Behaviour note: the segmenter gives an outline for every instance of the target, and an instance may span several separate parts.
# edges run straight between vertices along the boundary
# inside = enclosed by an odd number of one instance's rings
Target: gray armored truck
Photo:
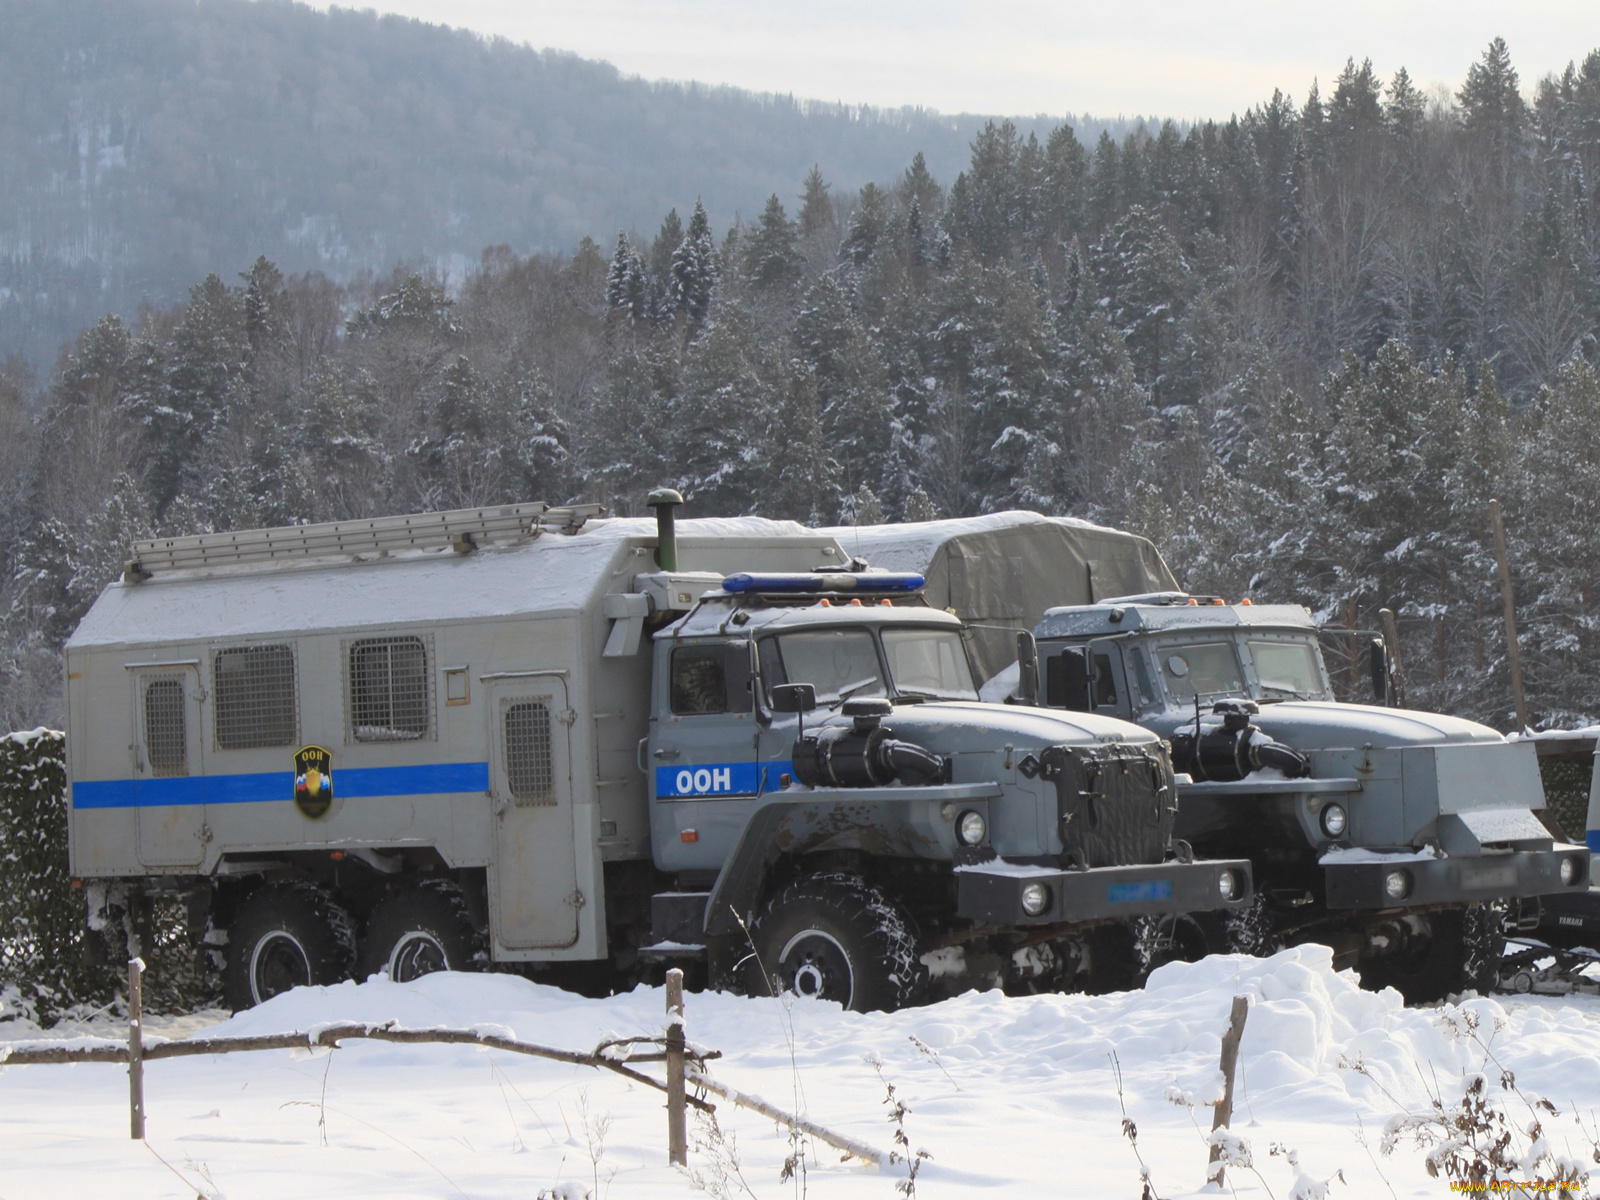
[[[655,523],[532,504],[142,542],[66,645],[71,860],[96,930],[137,929],[151,895],[182,898],[195,940],[216,957],[231,1004],[245,1008],[292,986],[383,972],[400,981],[439,968],[521,969],[604,988],[681,960],[718,985],[787,988],[859,1009],[900,1006],[941,991],[994,982],[1021,989],[1125,984],[1145,959],[1152,922],[1176,914],[1241,910],[1252,898],[1248,860],[1198,861],[1171,838],[1178,802],[1167,748],[1156,734],[1107,716],[980,705],[964,624],[923,600],[918,576],[864,570],[835,539],[789,523],[750,519],[674,522],[676,494],[658,494]]]
[[[1201,855],[1248,856],[1255,865],[1257,898],[1248,912],[1172,919],[1157,952],[1190,956],[1218,949],[1260,951],[1301,939],[1328,943],[1373,986],[1391,984],[1417,1001],[1495,982],[1501,921],[1511,904],[1538,896],[1585,892],[1590,875],[1588,850],[1557,843],[1535,814],[1545,803],[1534,750],[1471,721],[1377,705],[1336,703],[1313,621],[1300,606],[1236,604],[1181,593],[1155,548],[1142,537],[1079,521],[1023,513],[832,531],[846,548],[894,570],[926,571],[950,611],[975,624],[994,625],[985,700],[1017,699],[1020,672],[1015,654],[996,657],[1019,622],[1031,622],[1037,638],[1037,701],[1049,707],[1131,719],[1170,741],[1182,795],[1176,832]],[[1388,678],[1379,654],[1377,679]]]
[[[1181,786],[1177,833],[1199,853],[1248,856],[1255,865],[1259,900],[1248,917],[1181,920],[1176,929],[1203,949],[1264,949],[1284,941],[1313,940],[1330,944],[1373,985],[1391,984],[1412,1000],[1435,999],[1468,986],[1486,991],[1496,983],[1503,918],[1512,900],[1588,890],[1591,857],[1585,847],[1558,843],[1534,813],[1545,805],[1534,745],[1510,742],[1487,726],[1445,715],[1335,701],[1313,619],[1304,608],[1165,593],[1050,609],[1036,628],[1041,698],[1050,707],[1131,719],[1169,741]],[[1382,653],[1375,656],[1382,687]]]

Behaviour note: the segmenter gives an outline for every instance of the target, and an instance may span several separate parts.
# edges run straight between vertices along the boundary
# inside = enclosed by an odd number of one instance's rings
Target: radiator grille
[[[513,802],[519,806],[550,805],[555,804],[550,708],[547,700],[519,700],[506,703],[504,710],[504,737],[507,781]]]
[[[351,643],[348,650],[349,712],[352,739],[359,741],[396,741],[417,740],[426,736],[430,730],[429,675],[426,644],[419,636],[365,639]]]
[[[144,743],[152,775],[156,777],[186,776],[188,772],[184,679],[180,676],[155,676],[145,678],[143,693]]]
[[[213,662],[216,743],[219,749],[229,750],[292,745],[296,739],[297,722],[294,653],[289,645],[262,645],[230,648],[216,651]]]

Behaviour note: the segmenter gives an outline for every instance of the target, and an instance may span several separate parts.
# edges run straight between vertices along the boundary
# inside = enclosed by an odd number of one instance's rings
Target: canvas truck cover
[[[1071,518],[1046,516],[1028,511],[1010,511],[986,516],[889,525],[836,527],[820,531],[836,538],[846,551],[881,569],[925,574],[929,604],[949,609],[976,627],[972,648],[981,678],[989,679],[1016,660],[1015,632],[1032,630],[1048,608],[1070,604],[1089,604],[1112,597],[1178,590],[1176,580],[1153,544],[1144,537]]]

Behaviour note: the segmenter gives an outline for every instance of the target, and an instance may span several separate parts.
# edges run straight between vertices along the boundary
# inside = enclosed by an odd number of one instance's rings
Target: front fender
[[[987,818],[987,802],[1002,795],[1001,785],[990,783],[835,789],[784,789],[754,810],[724,864],[706,905],[704,929],[709,938],[734,934],[742,921],[748,927],[772,866],[784,855],[801,855],[817,851],[853,849],[884,856],[951,860],[956,845],[952,820],[942,814],[947,803],[981,810]]]

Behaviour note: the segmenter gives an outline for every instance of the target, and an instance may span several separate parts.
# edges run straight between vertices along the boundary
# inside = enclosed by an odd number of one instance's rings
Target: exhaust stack
[[[645,504],[655,510],[658,530],[658,545],[655,552],[655,562],[663,571],[677,571],[678,561],[675,527],[675,509],[684,503],[682,495],[674,489],[663,488],[650,492]]]

